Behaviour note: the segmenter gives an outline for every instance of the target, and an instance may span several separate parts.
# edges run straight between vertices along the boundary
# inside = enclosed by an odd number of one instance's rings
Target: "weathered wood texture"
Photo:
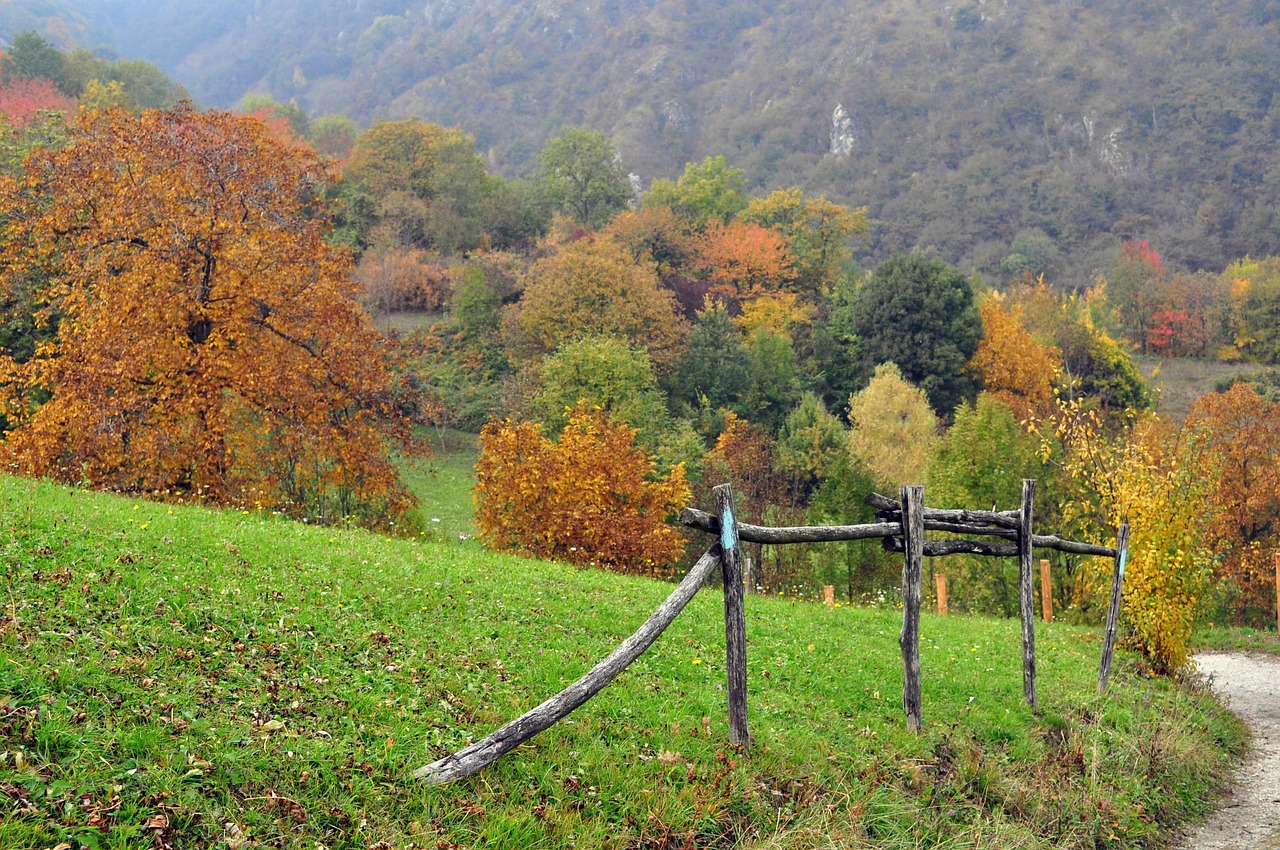
[[[747,702],[747,675],[743,569],[743,558],[741,553],[730,485],[724,484],[713,488],[712,492],[716,514],[721,524],[721,562],[723,579],[726,638],[726,664],[729,737],[732,744],[744,747],[749,746]]]
[[[871,524],[809,527],[769,527],[738,523],[740,541],[765,544],[813,543],[899,537],[902,533],[895,503],[891,503],[894,519]],[[1002,538],[1013,540],[1017,538],[1016,519],[1013,527],[989,524],[977,521],[985,517],[999,517],[1005,522],[1005,514],[977,511],[926,509],[925,529]],[[929,557],[961,553],[1013,557],[1019,553],[1015,542],[1007,545],[977,541],[931,541],[923,554]],[[1090,556],[1115,557],[1114,548],[1063,539],[1052,535],[1034,535],[1033,547]],[[712,534],[720,534],[719,520],[712,514],[687,506],[681,511],[680,520],[683,525]],[[870,494],[877,499],[868,503],[880,509],[879,494]],[[885,544],[892,551],[902,551],[900,546]],[[961,521],[962,517],[972,518],[972,522]]]
[[[923,486],[901,487],[900,493],[903,528],[904,561],[902,577],[903,625],[900,637],[900,645],[904,666],[903,703],[908,729],[918,733],[922,727],[921,674],[919,648],[921,591],[921,579],[923,563]]]
[[[999,512],[987,511],[974,511],[962,509],[947,509],[923,508],[923,517],[925,521],[934,520],[948,522],[956,522],[971,525],[992,525],[1017,530],[1018,513],[1014,511]],[[899,503],[881,494],[872,492],[864,498],[864,503],[879,510],[899,511]]]
[[[746,542],[768,544],[831,542],[878,538],[901,533],[900,523],[882,523],[862,525],[807,527],[768,527],[739,523],[738,528],[739,539]],[[719,520],[712,514],[690,507],[681,510],[680,520],[683,525],[712,534],[720,535],[721,531]]]
[[[1045,623],[1053,623],[1052,587],[1050,565],[1049,560],[1041,559],[1040,564],[1041,588],[1042,616]]]
[[[1105,628],[1103,645],[1098,676],[1097,686],[1100,693],[1105,692],[1107,688],[1112,661],[1121,606],[1124,575],[1130,531],[1128,524],[1122,524],[1117,535],[1116,555],[1113,576],[1113,581]]]
[[[638,630],[624,641],[606,658],[566,689],[478,742],[415,771],[414,777],[435,784],[445,783],[474,774],[504,754],[565,717],[601,690],[650,646],[685,607],[720,563],[720,547],[716,544],[704,554],[670,595]]]
[[[1033,508],[1036,483],[1035,479],[1024,479],[1023,484],[1018,533],[1020,606],[1023,662],[1024,698],[1033,709],[1037,708],[1035,639],[1035,612],[1033,560]]]

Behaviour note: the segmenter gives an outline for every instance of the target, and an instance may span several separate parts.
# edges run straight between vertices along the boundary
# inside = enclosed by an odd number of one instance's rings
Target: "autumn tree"
[[[1161,305],[1160,289],[1164,280],[1169,274],[1159,254],[1145,240],[1140,242],[1130,241],[1123,243],[1120,254],[1106,276],[1108,297],[1118,316],[1120,333],[1143,352],[1149,351],[1153,317]]]
[[[1021,420],[1033,413],[1047,415],[1052,404],[1054,387],[1062,370],[1060,353],[1056,348],[1039,344],[1023,326],[1021,307],[1017,304],[1007,307],[992,293],[979,308],[984,334],[968,366],[976,374],[985,390],[1009,408]]]
[[[570,127],[558,136],[548,140],[539,158],[540,169],[535,181],[554,208],[569,215],[580,227],[592,229],[600,226],[614,213],[624,208],[631,195],[627,173],[619,161],[616,150],[603,133]]]
[[[1265,259],[1238,264],[1235,272],[1238,277],[1248,281],[1240,309],[1243,328],[1238,339],[1238,344],[1248,358],[1267,364],[1280,364],[1280,258],[1271,257]]]
[[[756,224],[736,221],[726,225],[714,220],[706,226],[698,243],[699,265],[710,283],[710,293],[735,303],[779,290],[794,280],[795,275],[786,240],[780,233]]]
[[[1280,450],[1280,404],[1261,398],[1247,383],[1239,382],[1224,392],[1209,394],[1193,403],[1185,426],[1204,429],[1213,451],[1203,472],[1214,480],[1207,499],[1213,507],[1202,530],[1206,545],[1218,555],[1217,574],[1234,591],[1227,595],[1228,617],[1241,624],[1259,626],[1274,622],[1276,601],[1272,557],[1280,543],[1280,466],[1275,458]]]
[[[0,111],[11,124],[22,127],[34,120],[43,112],[51,111],[65,113],[70,112],[74,106],[74,102],[66,96],[51,82],[47,80],[26,78],[15,78],[0,86]]]
[[[436,250],[447,254],[479,247],[484,244],[485,210],[488,200],[501,192],[501,182],[490,176],[476,150],[473,138],[459,130],[414,120],[376,122],[360,136],[351,152],[344,174],[347,184],[340,190],[356,245],[361,249],[376,242],[382,246]]]
[[[1078,488],[1075,497],[1064,502],[1063,509],[1068,523],[1100,538],[1111,537],[1122,522],[1131,524],[1130,552],[1124,582],[1124,611],[1131,628],[1133,641],[1157,672],[1173,673],[1183,669],[1189,657],[1189,641],[1211,573],[1212,554],[1202,530],[1209,510],[1208,493],[1215,476],[1206,474],[1207,443],[1191,429],[1177,429],[1152,414],[1132,412],[1120,429],[1078,399],[1059,401],[1058,413],[1044,424],[1045,456],[1055,457]],[[1080,592],[1104,598],[1110,581],[1110,562],[1091,558]]]
[[[863,461],[880,486],[894,489],[902,485],[918,484],[925,481],[929,459],[938,439],[938,421],[923,391],[909,382],[894,363],[886,363],[877,367],[868,386],[850,398],[849,420],[850,424],[849,451]]]
[[[414,500],[399,481],[390,450],[415,448],[408,428],[414,400],[392,376],[389,355],[353,298],[349,263],[325,244],[326,222],[314,215],[323,166],[301,152],[279,148],[252,119],[181,108],[135,116],[121,111],[85,112],[72,127],[65,148],[34,150],[23,171],[0,188],[0,217],[7,225],[0,256],[0,295],[28,286],[41,308],[36,316],[53,334],[25,363],[6,351],[0,365],[4,410],[12,427],[0,448],[0,460],[15,472],[116,489],[265,507],[326,521],[350,515],[377,527],[402,522]]]
[[[894,362],[906,379],[924,390],[938,416],[949,416],[957,404],[974,396],[974,380],[964,367],[975,352],[981,332],[981,320],[974,304],[971,284],[962,274],[944,263],[915,254],[898,254],[878,266],[858,292],[852,332],[861,340],[861,368],[864,379],[871,378],[871,371],[883,363]]]
[[[506,421],[488,423],[480,436],[481,454],[476,466],[475,519],[481,540],[490,548],[512,550],[582,565],[597,565],[638,575],[667,575],[683,550],[682,537],[666,520],[689,502],[690,494],[680,465],[663,478],[655,480],[651,455],[634,444],[635,430],[609,419],[602,411],[580,408],[572,413],[557,442],[545,437],[535,423]]]
[[[677,313],[673,296],[661,288],[651,267],[636,265],[614,240],[587,238],[562,246],[556,253],[535,263],[529,272],[524,293],[505,323],[505,335],[514,357],[525,361],[549,354],[565,342],[593,334],[614,335],[647,352],[659,374],[671,369],[683,351],[688,332],[687,324]]]
[[[799,285],[805,291],[815,293],[828,290],[845,271],[852,258],[850,241],[856,237],[866,239],[870,231],[867,207],[850,210],[821,196],[811,197],[794,188],[774,192],[763,198],[753,199],[739,215],[739,220],[754,223],[780,233],[786,240]]]

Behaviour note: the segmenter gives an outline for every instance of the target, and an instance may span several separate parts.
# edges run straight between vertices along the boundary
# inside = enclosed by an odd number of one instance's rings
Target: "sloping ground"
[[[1264,370],[1265,366],[1246,362],[1234,363],[1188,358],[1175,358],[1137,357],[1137,362],[1142,375],[1155,392],[1157,410],[1163,415],[1171,417],[1179,421],[1185,417],[1191,406],[1201,396],[1214,392],[1220,383],[1241,376]]]
[[[747,604],[753,749],[743,754],[726,746],[721,599],[705,589],[647,655],[577,714],[472,779],[436,789],[412,782],[412,770],[482,735],[574,680],[636,626],[671,589],[667,584],[494,555],[470,543],[391,540],[352,530],[307,527],[256,513],[166,506],[21,480],[0,479],[4,587],[0,621],[0,847],[327,847],[331,848],[488,847],[1137,847],[1198,810],[1240,743],[1240,727],[1207,696],[1144,677],[1122,656],[1108,697],[1094,694],[1097,632],[1061,623],[1038,632],[1041,716],[1023,706],[1016,621],[923,617],[924,734],[906,734],[900,710],[899,612],[752,598]]]

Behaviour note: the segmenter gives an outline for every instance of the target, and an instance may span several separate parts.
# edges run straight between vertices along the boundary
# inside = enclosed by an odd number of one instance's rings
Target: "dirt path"
[[[1233,777],[1234,783],[1221,805],[1206,823],[1186,834],[1177,846],[1183,850],[1280,850],[1280,658],[1255,654],[1199,654],[1196,659],[1202,674],[1212,677],[1212,689],[1253,732],[1252,751]]]

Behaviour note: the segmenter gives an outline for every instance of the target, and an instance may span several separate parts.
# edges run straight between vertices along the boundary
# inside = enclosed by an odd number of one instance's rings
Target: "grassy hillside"
[[[903,731],[897,611],[824,607],[762,597],[747,601],[753,749],[743,754],[726,746],[720,597],[706,589],[642,660],[578,713],[473,779],[438,789],[413,783],[410,771],[488,732],[579,676],[646,617],[671,586],[486,553],[471,541],[432,543],[388,539],[353,530],[307,527],[263,515],[166,506],[21,480],[0,479],[4,582],[0,618],[0,847],[366,848],[545,847],[1147,847],[1175,821],[1203,808],[1208,789],[1241,744],[1241,729],[1205,695],[1141,676],[1132,660],[1121,656],[1110,695],[1100,699],[1093,690],[1099,636],[1091,630],[1058,624],[1039,631],[1041,716],[1022,705],[1017,622],[923,617],[924,734]]]

